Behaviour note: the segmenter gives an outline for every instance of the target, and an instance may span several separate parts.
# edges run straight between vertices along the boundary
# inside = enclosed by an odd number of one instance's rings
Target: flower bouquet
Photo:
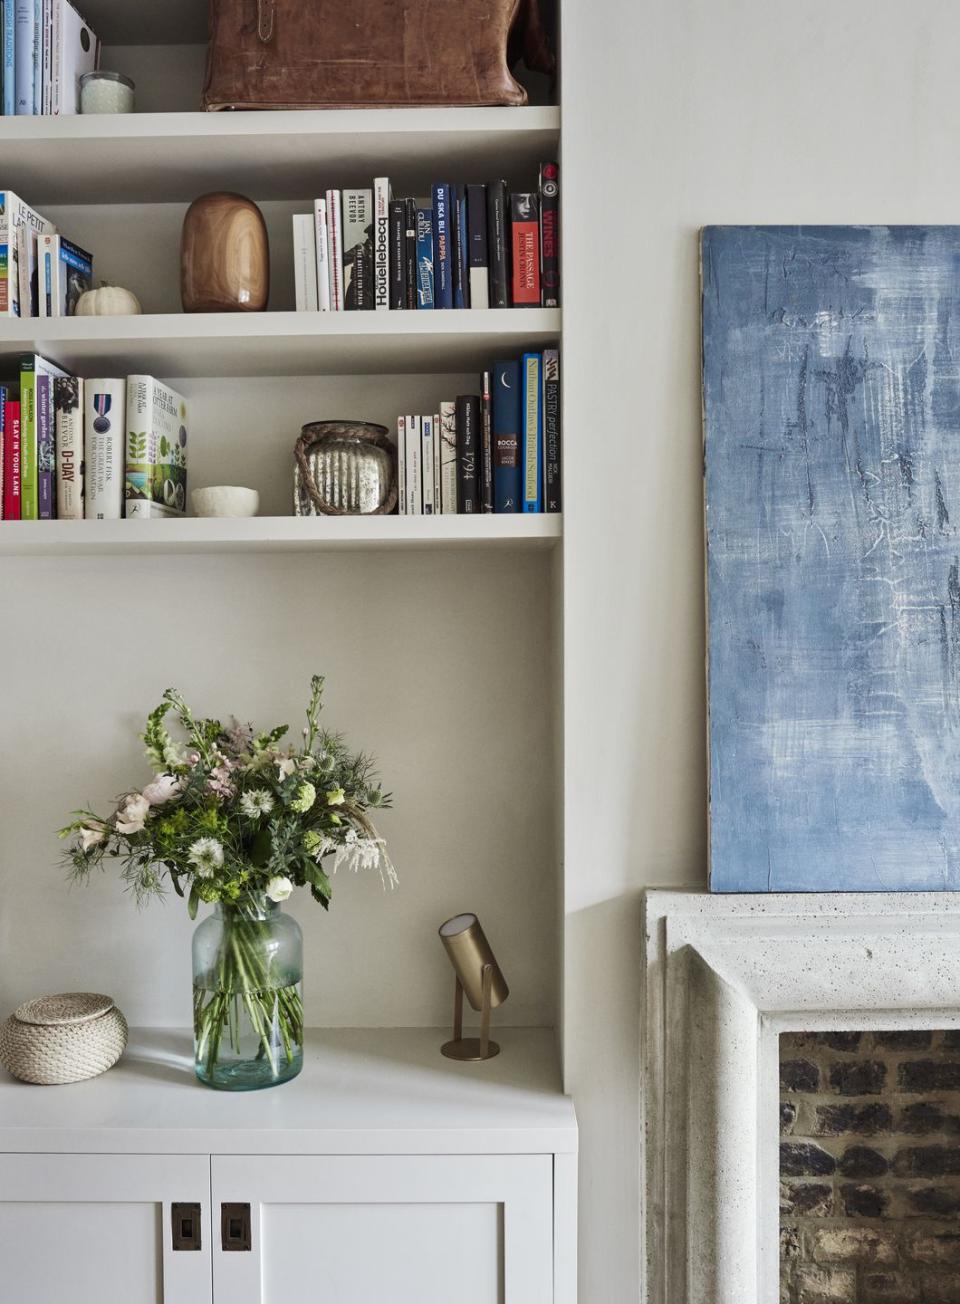
[[[384,885],[395,886],[396,874],[368,811],[391,803],[374,777],[370,758],[351,752],[342,738],[319,727],[323,678],[314,676],[300,745],[283,746],[287,725],[259,733],[249,726],[196,718],[179,693],[168,688],[160,705],[148,716],[143,740],[156,777],[143,788],[125,793],[111,817],[80,809],[59,836],[74,839],[66,856],[75,877],[83,879],[109,858],[119,861],[121,877],[140,903],[163,893],[167,878],[194,919],[200,902],[214,904],[217,912],[198,927],[194,937],[194,1027],[197,1077],[212,1086],[240,1089],[270,1085],[296,1075],[302,1064],[303,1027],[301,942],[298,925],[277,909],[296,887],[304,887],[326,909],[332,895],[331,875],[342,867],[379,870]],[[167,732],[167,716],[172,710],[185,736],[181,741]]]

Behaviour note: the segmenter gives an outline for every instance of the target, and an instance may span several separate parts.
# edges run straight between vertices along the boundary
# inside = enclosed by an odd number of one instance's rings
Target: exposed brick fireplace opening
[[[790,1033],[780,1036],[781,1187],[781,1304],[960,1304],[960,1031]]]

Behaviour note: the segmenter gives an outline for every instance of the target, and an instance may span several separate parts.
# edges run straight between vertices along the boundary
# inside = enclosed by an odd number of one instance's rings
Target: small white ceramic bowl
[[[259,508],[259,491],[244,487],[220,485],[196,489],[191,492],[191,500],[196,517],[249,517],[256,516]]]

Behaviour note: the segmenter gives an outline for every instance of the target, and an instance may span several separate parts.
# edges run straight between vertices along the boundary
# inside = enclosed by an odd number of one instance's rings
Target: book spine
[[[32,317],[36,315],[33,309],[31,286],[31,250],[34,244],[32,231],[24,223],[16,231],[16,252],[18,304],[21,317]]]
[[[456,404],[452,401],[442,401],[440,405],[440,467],[441,507],[443,514],[456,514],[458,509],[457,498],[457,451],[456,428]]]
[[[434,239],[434,296],[435,306],[439,309],[453,309],[453,270],[451,240],[450,186],[439,182],[432,187]]]
[[[38,305],[40,318],[51,318],[59,315],[56,304],[56,287],[59,279],[56,273],[59,257],[59,236],[45,234],[38,239]]]
[[[328,252],[329,246],[328,233],[327,204],[325,199],[318,198],[314,202],[314,241],[316,257],[316,271],[317,305],[319,311],[328,312],[331,308],[331,285]]]
[[[33,58],[33,115],[38,116],[42,114],[43,68],[43,0],[34,0],[34,18],[32,54]]]
[[[487,230],[487,187],[483,185],[468,185],[466,189],[467,195],[467,244],[469,275],[469,301],[473,309],[490,307],[489,284],[490,275]]]
[[[336,189],[326,191],[325,199],[327,214],[327,225],[328,239],[327,246],[330,287],[330,311],[342,311],[344,306],[344,290],[342,256],[341,192]]]
[[[417,416],[407,415],[405,422],[405,466],[407,515],[418,516],[423,514],[421,430],[421,419]]]
[[[477,395],[458,396],[456,404],[457,478],[457,498],[458,512],[471,514],[480,512],[479,485],[480,400]]]
[[[425,415],[420,418],[421,426],[421,441],[422,491],[423,511],[424,515],[434,515],[437,510],[434,497],[435,478],[433,456],[433,420],[432,416]]]
[[[412,198],[405,200],[404,219],[404,299],[405,307],[412,310],[416,308],[416,287],[417,277],[416,254],[416,201]]]
[[[379,177],[374,179],[374,288],[375,310],[389,310],[390,306],[390,206],[391,192],[389,178]]]
[[[86,379],[84,386],[84,458],[86,477],[85,519],[120,519],[123,514],[124,462],[125,445],[124,430],[126,411],[126,381],[122,378]]]
[[[508,215],[508,194],[505,181],[500,180],[489,184],[487,192],[487,238],[490,269],[489,278],[489,303],[492,308],[505,308],[510,306],[509,244],[507,231]]]
[[[539,261],[540,256],[539,239],[539,227],[536,195],[531,193],[514,194],[511,197],[512,263],[512,300],[515,307],[539,307],[541,299]]]
[[[562,511],[562,486],[560,358],[558,349],[548,349],[543,352],[543,446],[544,468],[544,510],[548,513],[558,513]]]
[[[83,380],[75,377],[56,377],[54,383],[57,518],[62,519],[83,520],[83,483],[84,473],[83,450]]]
[[[405,277],[405,200],[395,200],[390,203],[389,218],[389,234],[390,246],[389,269],[389,306],[392,311],[406,308]]]
[[[14,116],[16,111],[15,73],[15,0],[5,0],[3,11],[2,54],[2,64],[3,96],[2,107],[4,116]]]
[[[492,402],[492,454],[494,511],[498,513],[511,513],[520,511],[521,484],[519,451],[520,441],[520,366],[518,361],[498,361],[494,364]]]
[[[482,386],[480,416],[480,489],[481,511],[486,512],[493,512],[492,422],[491,376],[489,371],[483,371],[482,376]]]
[[[63,16],[66,0],[53,0],[52,7],[51,66],[51,113],[58,116],[62,110],[62,76],[63,54]]]
[[[54,437],[53,377],[44,371],[38,369],[35,375],[35,399],[37,434],[37,519],[49,520],[54,518],[56,497],[55,478],[56,471]]]
[[[521,422],[522,511],[526,513],[542,512],[542,421],[541,398],[541,355],[525,353],[521,360]]]
[[[405,416],[398,416],[397,420],[396,439],[397,483],[398,490],[397,505],[398,514],[407,515],[406,480]]]
[[[186,507],[187,471],[187,413],[185,401],[178,392],[149,375],[131,375],[126,378],[126,437],[124,443],[124,498],[126,519],[149,519],[184,515]]]
[[[4,454],[6,423],[6,406],[8,398],[8,392],[6,386],[0,385],[0,520],[3,520],[4,469]]]
[[[33,115],[33,77],[34,13],[34,0],[14,0],[15,9],[15,110],[17,115]]]
[[[416,211],[417,217],[417,307],[423,309],[433,309],[434,305],[433,231],[432,212],[430,208],[418,207]]]
[[[42,113],[49,116],[52,112],[52,46],[53,24],[53,0],[43,0],[43,39],[42,62]]]
[[[433,449],[434,488],[434,514],[441,514],[443,509],[442,502],[441,459],[441,419],[439,412],[432,415]]]
[[[554,161],[542,165],[540,171],[540,245],[541,305],[547,308],[560,307],[559,232],[559,167]]]
[[[3,481],[3,520],[21,520],[21,406],[19,400],[8,400],[4,406]]]
[[[344,307],[348,310],[374,310],[373,249],[373,192],[368,189],[345,189],[342,193],[342,236],[344,279]]]
[[[459,184],[455,189],[451,188],[452,202],[452,214],[455,219],[455,231],[456,235],[454,279],[454,308],[465,309],[473,306],[470,293],[468,211],[466,187]]]
[[[38,520],[37,445],[35,375],[35,360],[32,356],[21,361],[20,389],[21,415],[21,519]]]
[[[315,219],[313,214],[294,214],[292,219],[295,286],[295,304],[297,312],[318,311],[318,288],[316,254],[317,249]]]

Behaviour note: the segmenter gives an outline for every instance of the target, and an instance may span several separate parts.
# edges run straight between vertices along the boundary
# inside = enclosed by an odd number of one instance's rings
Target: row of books
[[[436,414],[403,416],[397,417],[398,511],[403,515],[470,513],[561,512],[561,420],[559,351],[551,349],[540,353],[526,353],[518,360],[499,361],[482,375],[480,393],[441,402]]]
[[[331,189],[314,201],[314,212],[293,216],[294,263],[297,311],[558,307],[560,300],[559,245],[559,171],[556,163],[546,163],[540,169],[539,192],[509,193],[505,181],[471,185],[433,184],[430,198],[393,199],[389,178],[376,177],[372,189]]]
[[[0,316],[39,317],[59,317],[73,315],[79,297],[93,286],[93,256],[57,232],[55,225],[9,190],[0,190]]]
[[[0,99],[4,115],[66,115],[79,113],[79,82],[81,75],[98,67],[100,47],[98,38],[69,0],[0,0],[0,32],[2,36],[2,58],[0,62]]]
[[[88,379],[76,378],[38,354],[21,358],[18,380],[0,386],[0,503],[3,520],[152,518],[184,515],[186,506],[187,409],[182,395],[150,375]]]

